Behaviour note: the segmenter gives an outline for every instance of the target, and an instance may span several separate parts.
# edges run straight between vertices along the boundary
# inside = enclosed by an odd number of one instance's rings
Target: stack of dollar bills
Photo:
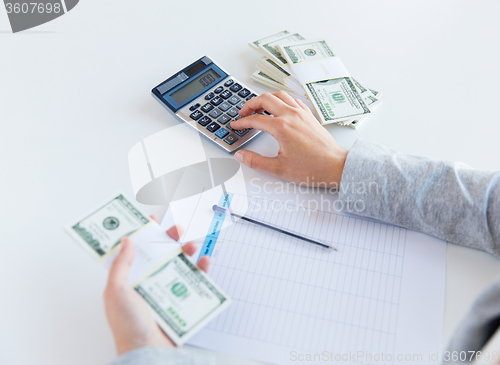
[[[282,90],[287,92],[292,96],[301,100],[314,112],[323,125],[334,123],[356,129],[364,122],[381,100],[379,92],[365,86],[351,76],[340,60],[333,52],[325,40],[307,40],[299,34],[285,30],[280,32],[249,43],[251,47],[261,53],[264,57],[260,58],[256,66],[257,70],[250,76],[254,81],[273,90]]]

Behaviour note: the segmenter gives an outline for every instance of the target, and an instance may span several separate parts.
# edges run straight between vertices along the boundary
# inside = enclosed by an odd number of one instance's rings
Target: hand
[[[106,315],[114,337],[118,355],[142,347],[172,347],[176,346],[165,334],[156,323],[143,299],[128,283],[129,269],[134,257],[134,246],[129,238],[123,238],[121,251],[115,260],[110,271],[107,286],[105,290],[104,297]],[[207,272],[209,265],[209,257],[204,255],[198,262],[200,269]],[[187,243],[182,248],[186,254],[193,255],[197,247],[192,243]],[[173,239],[178,240],[180,236],[179,229],[174,226],[166,232]]]
[[[273,94],[266,93],[247,101],[239,113],[242,118],[230,124],[233,129],[255,128],[267,132],[277,139],[280,148],[277,156],[273,158],[265,157],[247,150],[239,150],[234,157],[251,168],[263,171],[290,182],[304,183],[310,186],[339,187],[346,158],[348,151],[341,148],[327,131],[319,123],[306,105],[301,100],[291,98],[284,90]],[[261,113],[265,110],[274,115],[274,117],[254,113]]]

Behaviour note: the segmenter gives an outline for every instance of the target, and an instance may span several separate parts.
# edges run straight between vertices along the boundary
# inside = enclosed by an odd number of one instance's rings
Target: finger
[[[280,116],[285,114],[289,106],[276,96],[269,93],[265,93],[255,98],[253,98],[246,102],[243,107],[240,111],[239,114],[243,117],[249,116],[254,112],[262,109],[267,111],[275,116]]]
[[[199,268],[203,271],[207,273],[209,268],[210,260],[208,256],[206,255],[199,260],[197,264]]]
[[[297,98],[296,100],[295,98],[295,100],[299,106],[299,108],[300,106],[303,110],[311,112],[310,111],[309,107],[307,107],[307,105],[301,100]]]
[[[258,114],[255,114],[242,118],[230,123],[231,128],[237,129],[254,128],[269,133],[277,139],[278,132],[275,123],[273,123],[273,117],[266,115]]]
[[[120,252],[113,263],[109,275],[108,282],[108,286],[113,285],[119,285],[126,284],[128,280],[129,270],[133,260],[134,256],[134,247],[129,237],[124,237],[121,241],[122,246]]]
[[[168,236],[177,241],[179,240],[183,233],[183,230],[181,226],[180,225],[176,225],[174,226],[173,226],[168,230],[166,232]]]
[[[152,219],[158,223],[159,223],[159,221],[158,217],[154,215],[150,215],[151,220]]]
[[[196,252],[197,248],[195,244],[191,242],[188,242],[190,243],[186,243],[183,247],[182,245],[182,249],[187,255],[191,256]]]
[[[279,163],[276,157],[273,158],[261,156],[260,154],[251,151],[245,150],[241,150],[235,153],[235,157],[236,159],[249,167],[253,169],[269,173],[276,176]]]
[[[299,107],[298,103],[287,93],[284,91],[280,91],[273,94],[273,95],[280,99],[285,103],[290,106],[295,107]]]

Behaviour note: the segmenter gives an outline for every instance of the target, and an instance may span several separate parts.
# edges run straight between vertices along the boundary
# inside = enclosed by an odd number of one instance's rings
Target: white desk
[[[85,0],[65,16],[22,34],[10,34],[6,13],[0,9],[0,99],[1,131],[0,135],[2,204],[0,258],[2,297],[0,301],[0,362],[11,364],[102,364],[114,357],[114,348],[103,310],[102,297],[106,276],[62,230],[62,226],[118,189],[131,194],[127,157],[128,150],[139,140],[176,123],[150,96],[150,89],[172,73],[205,54],[214,58],[239,79],[253,85],[249,77],[259,56],[245,44],[249,41],[283,29],[296,30],[308,38],[326,37],[353,74],[368,85],[384,93],[384,103],[359,131],[332,126],[327,128],[341,145],[348,148],[359,136],[406,152],[441,159],[459,160],[481,169],[500,170],[498,135],[500,131],[497,107],[500,81],[498,36],[500,28],[497,17],[500,7],[499,2],[427,1],[384,2],[358,1],[333,1],[301,2],[279,1],[143,2],[124,0],[120,2]],[[500,271],[500,261],[484,253],[448,245],[445,338],[446,342],[473,299]],[[251,145],[252,149],[276,150],[272,137],[262,136]],[[217,353],[217,361],[222,364],[235,364],[235,358]],[[162,214],[165,207],[144,207],[152,213]]]

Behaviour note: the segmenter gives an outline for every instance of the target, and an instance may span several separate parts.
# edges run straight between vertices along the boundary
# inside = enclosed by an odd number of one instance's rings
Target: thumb
[[[245,150],[241,150],[236,152],[235,157],[236,159],[251,168],[254,169],[269,173],[274,175],[277,171],[278,163],[276,158],[265,157],[257,153],[251,151]]]
[[[120,252],[114,261],[110,270],[108,282],[108,285],[119,285],[126,284],[128,280],[129,273],[129,269],[132,263],[134,256],[134,247],[129,237],[124,237],[121,241],[122,246]]]

